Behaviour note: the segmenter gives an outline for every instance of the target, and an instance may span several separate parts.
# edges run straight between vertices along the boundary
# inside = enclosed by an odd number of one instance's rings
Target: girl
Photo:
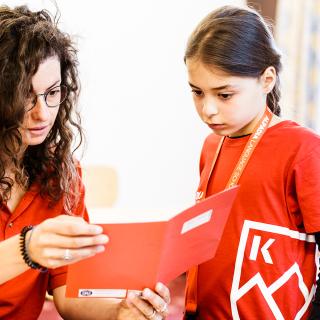
[[[32,12],[25,6],[12,9],[0,5],[0,257],[0,319],[37,319],[43,304],[46,290],[53,294],[55,304],[63,317],[70,319],[146,319],[147,315],[155,319],[160,319],[167,314],[166,304],[170,298],[167,288],[160,284],[157,285],[158,295],[147,288],[144,292],[144,299],[133,295],[131,301],[71,299],[65,299],[66,265],[91,256],[103,251],[108,239],[100,227],[87,223],[88,216],[84,203],[84,189],[81,182],[79,165],[72,156],[71,145],[74,137],[73,129],[79,134],[81,144],[82,132],[78,117],[74,118],[76,104],[79,92],[76,51],[69,36],[58,29],[56,23],[46,11]]]
[[[198,200],[239,183],[240,188],[215,257],[188,272],[186,307],[186,317],[197,319],[307,319],[310,312],[310,304],[315,292],[316,269],[315,262],[315,238],[320,230],[320,210],[318,204],[320,200],[320,136],[294,122],[280,118],[279,92],[279,73],[281,69],[280,55],[275,46],[271,32],[261,16],[255,10],[226,6],[210,13],[197,27],[189,38],[185,54],[185,61],[195,106],[200,117],[213,131],[204,142],[200,162],[200,183],[197,195]],[[314,309],[313,318],[318,312]]]

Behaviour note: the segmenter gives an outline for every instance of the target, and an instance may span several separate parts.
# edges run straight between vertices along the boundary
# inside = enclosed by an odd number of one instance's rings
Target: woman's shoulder
[[[80,159],[78,159],[74,157],[72,158],[74,166],[79,176],[82,177],[82,170],[83,172],[82,166],[79,160]]]

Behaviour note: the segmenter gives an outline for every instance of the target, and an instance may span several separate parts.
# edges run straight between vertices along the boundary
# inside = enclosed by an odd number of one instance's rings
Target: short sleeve
[[[307,233],[312,233],[320,231],[320,165],[320,146],[313,150],[310,154],[305,156],[306,157],[294,166],[294,172],[296,188],[296,193],[298,201],[302,216],[305,229]]]

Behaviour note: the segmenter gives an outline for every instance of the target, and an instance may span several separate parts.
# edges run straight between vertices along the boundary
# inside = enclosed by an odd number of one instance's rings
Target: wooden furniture
[[[116,171],[114,168],[104,165],[89,165],[83,167],[83,180],[85,187],[86,192],[85,199],[87,208],[102,207],[111,207],[115,202],[117,197],[118,185],[118,180]]]

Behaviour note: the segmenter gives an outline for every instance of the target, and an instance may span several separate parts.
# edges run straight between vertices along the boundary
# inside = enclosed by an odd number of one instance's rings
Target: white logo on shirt
[[[258,272],[254,275],[246,282],[240,286],[241,271],[245,260],[245,250],[248,250],[250,230],[252,237],[252,232],[261,232],[265,235],[273,234],[273,238],[269,238],[261,247],[259,252],[261,241],[261,235],[254,235],[250,249],[250,254],[247,260],[256,261],[261,253],[264,263],[273,264],[276,259],[272,259],[270,252],[272,245],[276,244],[276,235],[284,236],[288,239],[294,239],[308,243],[315,243],[315,238],[313,236],[283,227],[253,221],[245,220],[241,234],[236,260],[232,285],[230,298],[231,302],[231,307],[233,319],[240,319],[237,302],[255,286],[258,286],[276,320],[281,320],[285,319],[276,301],[272,295],[290,280],[295,274],[298,279],[298,286],[297,290],[300,290],[304,298],[304,304],[294,317],[295,320],[301,319],[308,307],[315,292],[315,285],[313,285],[309,291],[305,283],[298,263],[294,262],[289,262],[290,265],[284,273],[268,286],[266,284],[260,272]],[[284,254],[280,252],[279,255]]]
[[[273,263],[272,259],[268,250],[271,245],[275,240],[275,239],[270,238],[261,248],[261,252],[266,263],[273,264]],[[254,261],[257,259],[258,251],[260,244],[261,240],[261,236],[257,236],[255,235],[253,240],[253,244],[252,245],[249,259]]]

